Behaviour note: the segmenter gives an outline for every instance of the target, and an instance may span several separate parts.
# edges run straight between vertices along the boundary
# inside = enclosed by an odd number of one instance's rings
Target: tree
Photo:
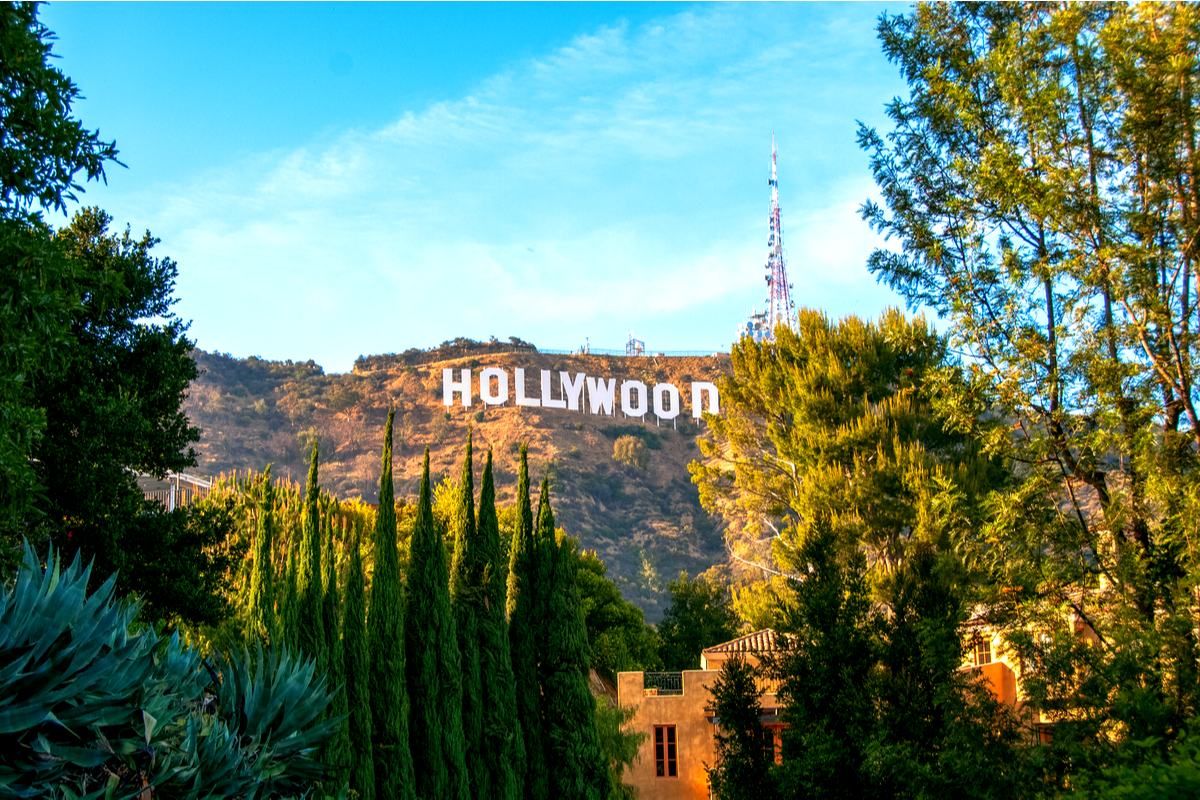
[[[40,540],[31,527],[48,518],[46,490],[32,458],[47,428],[46,410],[33,395],[43,371],[63,368],[65,352],[73,344],[72,321],[84,306],[86,269],[57,246],[51,229],[31,210],[35,207],[65,211],[65,199],[74,200],[75,176],[82,171],[88,180],[103,178],[105,162],[116,160],[115,144],[103,142],[70,114],[79,90],[62,72],[51,66],[53,33],[37,20],[37,4],[23,3],[0,7],[0,262],[4,267],[0,272],[0,358],[0,532],[5,540],[0,562],[14,566],[20,557],[20,537]]]
[[[346,682],[344,647],[340,618],[342,605],[338,584],[338,570],[335,557],[334,519],[332,507],[325,515],[323,543],[322,582],[323,592],[322,625],[325,636],[325,650],[328,660],[327,677],[334,697],[329,709],[329,716],[342,719],[338,726],[335,734],[327,744],[323,753],[323,761],[334,770],[335,786],[348,780],[351,761],[348,714],[349,710]]]
[[[762,691],[756,680],[756,670],[739,654],[724,663],[716,682],[710,687],[717,724],[714,734],[715,765],[708,769],[709,781],[713,796],[721,800],[733,800],[737,798],[768,798],[774,796],[769,783],[768,770],[774,763],[765,756],[761,701]]]
[[[345,666],[345,692],[350,710],[349,729],[351,760],[349,787],[358,793],[360,800],[374,800],[376,784],[375,778],[372,727],[372,707],[369,679],[371,661],[367,643],[365,582],[361,553],[361,529],[355,525],[350,547],[342,623],[344,642]]]
[[[636,715],[636,706],[612,706],[605,697],[597,697],[596,702],[596,715],[595,722],[599,744],[608,765],[608,788],[600,796],[606,800],[637,800],[638,788],[623,783],[624,770],[638,760],[641,746],[650,737],[645,731],[633,731],[626,729]]]
[[[253,553],[253,569],[249,608],[249,630],[252,636],[275,646],[282,646],[275,610],[274,579],[273,561],[274,557],[273,538],[274,531],[273,506],[274,502],[269,464],[259,479],[260,489],[256,512],[257,524]]]
[[[323,596],[321,558],[321,518],[319,504],[318,466],[319,454],[319,445],[314,440],[311,451],[310,462],[306,488],[298,560],[297,585],[297,646],[299,651],[315,660],[318,671],[323,674],[328,672],[328,656],[323,621]]]
[[[442,538],[432,515],[429,475],[429,452],[427,447],[409,556],[405,636],[407,676],[411,708],[410,743],[418,796],[466,800],[470,795],[469,777],[465,760],[466,744],[463,733],[461,668],[455,621],[449,594],[449,577]]]
[[[827,520],[815,520],[790,566],[804,572],[804,580],[794,582],[794,601],[781,610],[786,631],[776,639],[780,651],[769,664],[768,675],[779,682],[777,693],[786,729],[782,739],[782,763],[776,772],[782,796],[817,796],[833,798],[865,798],[874,796],[874,787],[867,772],[866,756],[874,730],[872,683],[877,657],[878,614],[872,608],[864,555],[858,550],[840,558],[835,533]]]
[[[37,3],[25,2],[5,4],[0,11],[0,117],[3,121],[3,135],[0,139],[0,214],[7,218],[21,215],[35,204],[48,209],[65,211],[65,200],[75,200],[74,190],[81,190],[74,177],[82,171],[88,180],[103,179],[105,162],[116,161],[115,143],[101,142],[98,132],[87,131],[80,121],[70,116],[72,103],[81,96],[77,86],[59,70],[51,66],[53,33],[37,20]]]
[[[459,654],[462,691],[462,727],[466,748],[465,755],[466,763],[471,765],[471,795],[478,800],[487,796],[483,792],[487,777],[476,768],[482,760],[484,706],[481,665],[480,634],[480,616],[482,612],[482,568],[474,505],[472,451],[471,436],[468,432],[455,512],[451,521],[454,544],[452,567],[450,575],[450,597],[453,609]]]
[[[202,529],[205,519],[189,520],[186,510],[167,511],[145,499],[136,484],[135,471],[162,476],[195,463],[190,444],[200,436],[181,410],[184,393],[198,372],[190,354],[193,343],[184,336],[186,325],[172,312],[176,264],[151,255],[157,239],[108,234],[109,217],[97,208],[82,210],[56,235],[53,246],[79,265],[75,284],[82,301],[68,319],[69,338],[57,355],[29,376],[27,404],[45,412],[45,429],[31,451],[39,484],[45,488],[41,520],[33,538],[48,536],[82,550],[102,575],[118,571],[119,591],[144,595],[148,613],[163,617],[178,615],[190,621],[215,623],[226,613],[219,600],[221,582],[228,565],[218,547],[225,531]],[[194,598],[209,596],[214,600],[194,606],[175,604],[162,590]]]
[[[394,414],[393,407],[388,414],[383,448],[378,509],[374,534],[374,567],[367,621],[370,664],[369,696],[372,713],[372,746],[375,758],[376,797],[414,800],[417,796],[413,760],[409,745],[409,695],[406,683],[406,661],[405,634],[411,623],[406,625],[404,588],[400,574],[392,474],[392,433]]]
[[[667,586],[672,598],[658,627],[660,639],[659,657],[667,670],[698,669],[702,649],[737,638],[739,621],[731,605],[726,588],[702,578],[690,580],[685,572]]]
[[[506,585],[502,577],[502,553],[492,469],[492,453],[489,448],[481,482],[477,535],[482,611],[479,616],[479,646],[482,682],[482,740],[480,759],[475,770],[480,796],[500,800],[519,800],[523,795],[525,752],[519,722],[515,680],[512,665],[507,622],[505,618]]]
[[[589,643],[589,656],[592,667],[601,675],[615,684],[618,672],[647,670],[651,671],[660,667],[657,632],[645,622],[642,610],[622,597],[615,583],[606,577],[608,568],[595,551],[583,551],[578,557],[576,572]]]
[[[538,671],[537,614],[537,546],[534,534],[528,475],[527,447],[523,443],[520,453],[516,506],[516,519],[510,551],[506,607],[509,623],[509,637],[520,728],[526,759],[524,779],[525,797],[529,800],[547,800],[549,791],[545,763],[543,730],[540,704],[541,690]]]
[[[601,750],[595,724],[595,702],[588,687],[589,669],[587,637],[576,576],[576,542],[567,536],[556,544],[554,518],[549,499],[549,480],[544,477],[541,488],[537,533],[539,541],[553,543],[546,607],[546,628],[543,693],[546,762],[549,766],[549,785],[552,796],[600,800],[607,795],[609,787],[608,766]]]
[[[1193,380],[1195,283],[1200,277],[1197,140],[1197,8],[1192,5],[1003,5],[920,6],[908,15],[881,18],[879,31],[885,52],[908,81],[908,96],[889,105],[892,131],[860,130],[884,204],[864,203],[863,218],[899,246],[872,254],[868,267],[913,304],[929,305],[951,321],[950,339],[962,362],[937,373],[941,410],[957,428],[982,439],[990,453],[1018,464],[1017,481],[989,499],[990,513],[959,545],[995,589],[987,604],[1026,665],[1030,705],[1059,720],[1051,747],[1063,772],[1101,767],[1111,759],[1112,744],[1156,737],[1166,745],[1200,706],[1194,601],[1197,449],[1200,437]],[[1098,648],[1080,648],[1072,630],[1076,619],[1096,633]],[[986,430],[986,419],[1005,419],[1008,430]]]

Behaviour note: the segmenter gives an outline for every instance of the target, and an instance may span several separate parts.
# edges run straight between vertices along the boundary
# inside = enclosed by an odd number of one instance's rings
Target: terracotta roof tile
[[[777,650],[777,635],[773,629],[764,629],[730,641],[705,649],[703,653],[751,653],[772,652]]]

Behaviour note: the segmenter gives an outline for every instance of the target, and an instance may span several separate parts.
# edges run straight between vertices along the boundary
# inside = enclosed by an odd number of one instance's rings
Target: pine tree
[[[338,585],[338,573],[334,552],[334,511],[332,504],[325,517],[323,552],[323,624],[326,640],[325,648],[328,659],[328,686],[336,693],[327,714],[334,718],[346,715],[348,711],[348,700],[345,690],[344,653],[341,627],[339,618],[341,603]],[[347,780],[350,763],[349,719],[340,723],[334,735],[326,745],[322,760],[335,769],[335,786]]]
[[[260,478],[261,486],[257,506],[257,529],[254,544],[249,613],[250,621],[249,625],[250,633],[267,643],[278,646],[280,642],[279,628],[275,611],[273,548],[274,527],[273,510],[274,497],[270,475],[271,465],[268,465]]]
[[[297,577],[297,648],[303,655],[315,659],[318,674],[325,673],[328,669],[322,613],[323,591],[322,586],[318,470],[319,452],[318,443],[313,441],[305,498]]]
[[[372,707],[368,676],[371,664],[367,644],[365,584],[361,554],[361,528],[355,525],[350,547],[342,621],[346,694],[350,710],[349,733],[351,764],[348,786],[358,793],[359,800],[374,800],[376,788],[372,739]]]
[[[480,764],[484,714],[481,666],[479,618],[482,603],[479,548],[474,507],[472,443],[469,433],[465,452],[459,489],[459,500],[453,520],[454,547],[450,583],[450,594],[456,627],[462,685],[462,726],[466,746],[465,759],[470,766],[471,796],[477,800],[485,800]]]
[[[586,627],[576,575],[577,556],[573,539],[565,537],[561,543],[553,548],[549,569],[550,581],[546,595],[546,626],[543,695],[544,701],[545,741],[551,797],[601,799],[606,795],[608,784],[607,768],[595,726],[595,701],[588,687],[590,665]],[[549,498],[549,478],[543,478],[539,503],[538,538],[542,546],[555,541],[555,525]]]
[[[480,590],[483,599],[479,619],[479,646],[482,678],[483,740],[478,770],[482,776],[478,782],[481,788],[479,796],[501,800],[519,800],[523,795],[523,781],[526,761],[516,702],[516,685],[512,665],[505,611],[506,585],[501,579],[501,549],[492,468],[492,454],[489,449],[482,478],[478,517],[477,540],[479,544],[478,561],[481,572]]]
[[[375,563],[368,617],[370,666],[370,702],[375,763],[376,797],[383,799],[415,800],[416,796],[413,762],[409,747],[409,705],[405,682],[404,589],[400,576],[395,511],[392,482],[392,436],[394,412],[391,408],[388,417],[383,450],[378,509],[374,534]]]
[[[521,445],[517,492],[517,517],[510,553],[506,608],[509,620],[509,639],[520,732],[525,753],[524,796],[528,800],[547,800],[549,791],[544,754],[541,709],[541,691],[538,677],[537,632],[539,621],[537,615],[537,571],[538,555],[534,533],[529,488],[527,446]]]
[[[418,796],[429,798],[448,798],[452,800],[469,800],[470,796],[462,722],[462,696],[461,669],[455,622],[449,594],[449,578],[444,549],[432,512],[429,479],[429,452],[426,448],[416,517],[411,542],[407,587],[409,604],[407,608],[405,634],[407,675],[411,706],[410,743]]]

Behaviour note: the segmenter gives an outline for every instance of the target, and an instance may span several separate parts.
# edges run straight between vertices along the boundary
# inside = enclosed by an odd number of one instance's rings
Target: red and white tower
[[[794,330],[797,324],[794,302],[791,297],[792,286],[788,281],[778,198],[777,165],[777,153],[774,139],[772,135],[772,152],[769,184],[771,188],[769,212],[769,227],[768,254],[765,266],[765,279],[768,285],[767,306],[763,312],[752,312],[739,328],[739,336],[749,336],[756,341],[773,341],[775,328],[782,324]]]

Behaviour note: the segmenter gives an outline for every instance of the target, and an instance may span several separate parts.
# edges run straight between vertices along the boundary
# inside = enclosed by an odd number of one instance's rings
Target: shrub
[[[623,465],[645,471],[649,463],[649,450],[642,439],[631,435],[625,435],[617,439],[614,445],[613,459]]]

